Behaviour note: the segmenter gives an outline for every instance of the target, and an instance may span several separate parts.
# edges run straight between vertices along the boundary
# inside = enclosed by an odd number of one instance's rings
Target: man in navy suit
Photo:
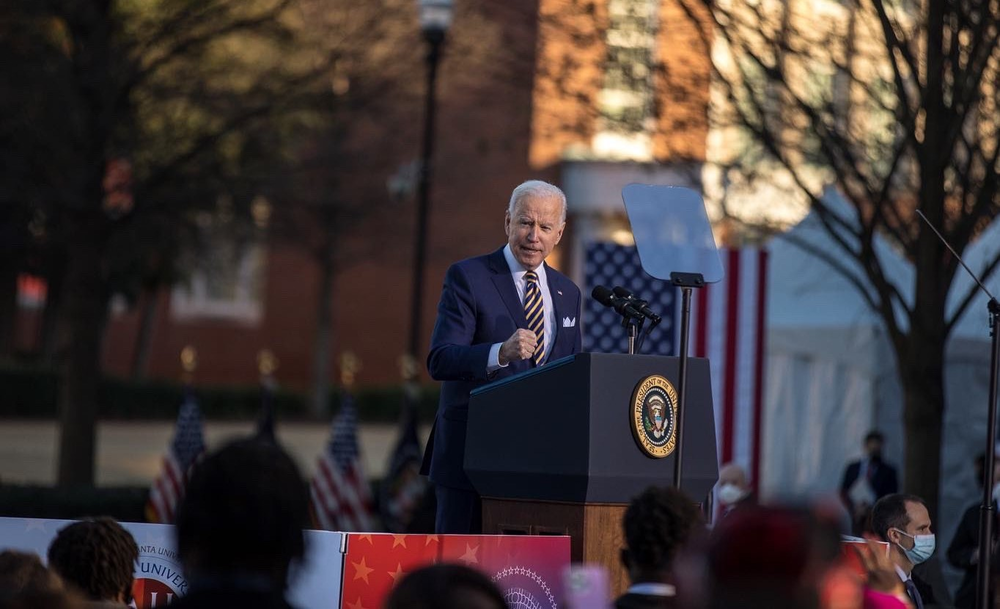
[[[432,379],[443,381],[439,406],[421,469],[435,485],[437,508],[435,529],[437,533],[478,533],[481,529],[481,501],[463,470],[470,391],[480,386],[581,351],[580,317],[581,299],[580,290],[570,279],[543,263],[562,237],[566,218],[566,198],[559,188],[541,181],[527,181],[513,190],[504,221],[507,245],[493,253],[457,262],[447,270],[427,363]]]
[[[898,492],[898,482],[896,469],[882,458],[884,437],[881,432],[873,430],[866,435],[864,443],[866,458],[849,463],[844,472],[841,484],[841,497],[851,513],[854,532],[859,535],[865,532],[871,508],[878,499]],[[862,489],[855,488],[858,485],[864,485]]]
[[[878,538],[890,544],[889,556],[912,604],[915,609],[938,605],[933,587],[912,570],[915,566],[927,560],[936,550],[936,537],[932,531],[932,522],[924,501],[920,497],[893,493],[879,499],[871,509],[871,521],[873,532]],[[950,606],[950,601],[943,604]]]

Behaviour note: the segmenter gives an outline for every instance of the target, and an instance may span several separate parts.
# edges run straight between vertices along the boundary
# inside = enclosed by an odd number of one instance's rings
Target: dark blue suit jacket
[[[492,345],[506,340],[519,328],[527,329],[527,324],[508,264],[501,249],[491,254],[468,259],[452,265],[447,271],[427,363],[430,376],[442,382],[440,403],[425,454],[422,473],[428,474],[435,484],[462,489],[473,489],[463,469],[470,392],[479,386],[534,368],[533,360],[514,361],[487,377],[487,360]],[[557,327],[545,331],[556,332],[546,362],[581,352],[580,314],[581,310],[581,291],[569,278],[546,265],[545,270]]]
[[[898,492],[898,481],[896,469],[891,465],[883,461],[876,465],[870,480],[870,484],[877,499]],[[850,489],[859,477],[862,460],[850,462],[845,470],[841,485],[841,494],[846,504],[853,507],[848,495]]]

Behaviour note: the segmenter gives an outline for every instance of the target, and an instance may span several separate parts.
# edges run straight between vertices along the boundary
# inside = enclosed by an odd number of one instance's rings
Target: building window
[[[593,145],[595,153],[600,157],[646,161],[652,159],[653,101],[652,76],[657,25],[658,2],[650,0],[609,0],[608,7],[610,23],[606,35],[607,58],[602,89],[599,98],[600,121]]]
[[[189,280],[174,288],[171,300],[171,317],[182,321],[197,318],[217,318],[251,324],[259,324],[264,312],[263,300],[266,266],[266,249],[262,241],[258,209],[254,213],[256,227],[241,226],[227,210],[228,206],[225,202],[220,204],[221,213],[203,215],[197,219],[202,239],[200,247],[188,254],[185,268],[190,269]]]

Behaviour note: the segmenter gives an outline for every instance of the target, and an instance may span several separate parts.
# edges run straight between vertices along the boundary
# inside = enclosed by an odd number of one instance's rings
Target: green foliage
[[[144,509],[149,489],[144,487],[72,488],[49,487],[29,485],[0,485],[0,516],[8,517],[66,519],[77,519],[90,516],[109,516],[121,521],[130,522],[145,522]]]
[[[122,420],[170,420],[176,417],[183,395],[182,385],[163,381],[133,381],[106,377],[101,384],[99,396],[99,418]],[[0,403],[0,418],[23,418],[44,419],[56,417],[59,380],[55,371],[33,368],[0,368],[0,393],[4,398]],[[226,420],[253,419],[258,413],[261,398],[259,388],[252,386],[207,386],[195,388],[195,393],[205,418]],[[355,398],[361,420],[372,422],[395,422],[398,418],[404,392],[400,385],[358,389]],[[273,403],[278,417],[284,419],[302,419],[307,417],[307,401],[304,395],[296,391],[277,389]],[[421,420],[431,420],[435,412],[439,395],[437,388],[428,386],[422,391],[418,406]],[[332,396],[329,409],[330,416],[337,411],[341,398],[340,394]]]
[[[32,485],[0,485],[0,517],[63,519],[75,519],[98,516],[109,516],[123,522],[146,522],[145,509],[149,491],[148,486],[103,487],[93,488],[67,488]],[[380,479],[371,479],[370,483],[377,513]]]

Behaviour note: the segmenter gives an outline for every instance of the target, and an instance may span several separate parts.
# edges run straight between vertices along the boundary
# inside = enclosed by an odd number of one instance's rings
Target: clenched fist
[[[519,329],[509,338],[503,342],[499,351],[498,360],[499,364],[504,366],[513,361],[522,360],[530,358],[534,352],[537,342],[537,338],[534,332],[526,329]]]

